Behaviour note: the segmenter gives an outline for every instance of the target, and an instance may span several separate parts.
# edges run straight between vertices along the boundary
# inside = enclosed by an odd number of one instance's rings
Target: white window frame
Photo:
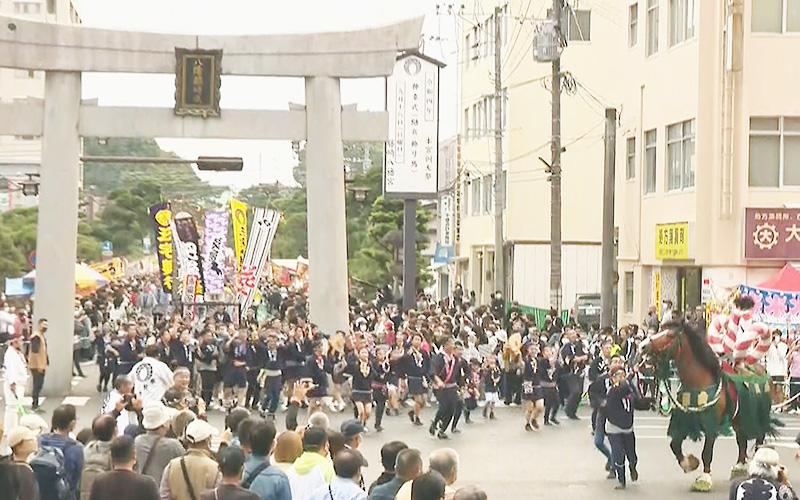
[[[643,146],[642,150],[643,154],[643,191],[645,195],[654,194],[657,190],[658,152],[657,143],[658,145],[658,136],[657,129],[653,128],[644,132],[643,139]],[[648,161],[648,153],[653,150],[653,161],[652,168]],[[648,135],[652,133],[653,142],[648,142]],[[649,190],[648,183],[652,177],[652,190]]]
[[[468,68],[471,64],[471,46],[472,42],[471,31],[467,30],[465,37],[465,52],[464,50],[465,56],[464,65]]]
[[[669,0],[669,46],[672,47],[691,40],[696,36],[696,0]]]
[[[471,207],[470,214],[473,216],[479,216],[482,208],[482,177],[476,177],[471,179],[470,183],[471,183]]]
[[[468,106],[464,109],[463,122],[463,132],[465,139],[470,139],[471,135],[470,124],[470,106]]]
[[[659,52],[659,0],[646,0],[646,42],[645,52],[647,57],[653,56]]]
[[[482,178],[482,189],[481,187],[483,204],[482,211],[483,214],[493,214],[493,205],[494,201],[493,190],[493,175],[487,175]]]
[[[761,118],[778,120],[778,127],[777,131],[760,130],[754,130],[750,126],[748,145],[748,186],[752,189],[771,189],[794,188],[800,188],[800,183],[796,184],[785,184],[784,181],[786,166],[785,143],[786,137],[800,137],[800,127],[796,130],[787,130],[786,123],[786,119],[800,120],[800,117],[751,116],[751,120]],[[749,181],[750,166],[749,157],[749,140],[755,136],[779,137],[779,155],[778,186],[750,186]]]
[[[27,1],[18,1],[14,3],[14,14],[41,14],[42,10],[42,6],[41,2]]]
[[[637,45],[638,41],[638,26],[639,28],[638,19],[638,9],[639,3],[637,2],[629,5],[628,14],[628,47],[633,47]]]
[[[626,271],[624,274],[624,293],[625,301],[624,306],[625,314],[633,314],[635,295],[635,276],[633,271]]]
[[[625,177],[626,181],[635,179],[636,175],[636,136],[626,138],[626,164]]]
[[[755,31],[753,28],[753,23],[756,17],[752,11],[751,14],[751,23],[750,28],[752,33],[761,34],[777,34],[796,33],[800,33],[800,26],[795,29],[790,30],[788,24],[789,15],[788,14],[790,7],[800,9],[800,0],[781,0],[781,26],[780,31]],[[752,9],[755,9],[755,3],[759,0],[754,0],[751,5]]]
[[[468,180],[464,180],[462,184],[461,210],[460,212],[462,217],[465,217],[469,215],[469,194],[470,196],[469,190],[470,186]]]
[[[688,190],[694,188],[695,182],[696,142],[695,138],[696,130],[695,120],[691,119],[667,126],[666,134],[667,146],[665,177],[665,185],[668,192]],[[677,131],[677,137],[671,137],[670,131]],[[687,155],[687,147],[691,147],[692,155]],[[673,165],[677,166],[677,176],[674,175]],[[677,185],[673,185],[673,178],[677,177]],[[677,153],[677,158],[672,157]],[[687,175],[691,172],[691,176]]]

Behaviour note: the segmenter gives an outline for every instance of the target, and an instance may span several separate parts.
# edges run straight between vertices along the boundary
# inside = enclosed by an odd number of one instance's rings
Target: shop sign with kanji
[[[407,53],[398,57],[393,74],[387,80],[387,109],[389,116],[389,139],[386,144],[384,179],[384,193],[390,198],[435,198],[437,191],[438,153],[439,73],[441,63],[417,53]]]
[[[744,233],[745,245],[745,258],[763,260],[796,260],[800,254],[800,209],[780,208],[745,208],[745,229]]]

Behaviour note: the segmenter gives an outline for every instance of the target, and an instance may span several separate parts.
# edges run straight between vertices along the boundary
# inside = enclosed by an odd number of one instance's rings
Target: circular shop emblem
[[[405,61],[404,65],[404,69],[407,74],[411,76],[417,75],[422,69],[422,65],[418,58],[410,58]]]
[[[753,232],[754,244],[762,250],[771,250],[778,242],[779,234],[775,226],[770,224],[763,224],[757,226],[756,230]]]

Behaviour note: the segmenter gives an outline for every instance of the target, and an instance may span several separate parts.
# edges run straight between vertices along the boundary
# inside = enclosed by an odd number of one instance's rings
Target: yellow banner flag
[[[247,207],[245,203],[231,198],[230,204],[231,216],[233,227],[234,248],[236,258],[237,272],[240,273],[246,250],[248,233],[247,228]]]

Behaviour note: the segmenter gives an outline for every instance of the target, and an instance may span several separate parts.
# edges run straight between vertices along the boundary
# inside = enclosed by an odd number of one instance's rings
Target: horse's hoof
[[[684,473],[688,473],[698,469],[700,464],[699,459],[695,456],[690,454],[690,455],[684,457],[679,463]]]
[[[742,477],[746,477],[748,474],[748,467],[746,463],[738,463],[731,467],[730,475],[730,479],[733,480]]]
[[[711,475],[707,473],[704,473],[697,477],[692,486],[692,491],[699,492],[711,492],[713,485]]]

